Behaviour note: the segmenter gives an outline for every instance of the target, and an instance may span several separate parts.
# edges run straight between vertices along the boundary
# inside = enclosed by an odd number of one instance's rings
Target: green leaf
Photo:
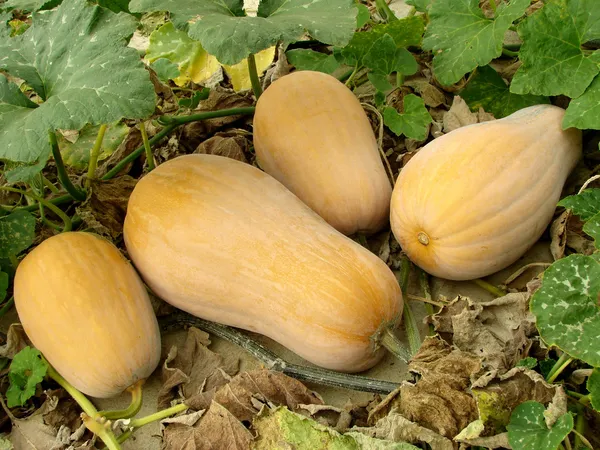
[[[14,10],[12,9],[20,10],[24,12],[34,12],[40,10],[45,10],[53,8],[57,6],[61,3],[61,0],[7,0],[1,7],[8,10]]]
[[[427,12],[427,8],[428,8],[432,1],[433,0],[405,0],[405,4],[415,7],[417,11],[422,12]]]
[[[1,302],[6,298],[7,292],[9,285],[9,276],[6,272],[0,271],[0,302]]]
[[[35,217],[28,212],[23,210],[16,211],[6,216],[0,217],[0,258],[8,258],[19,254],[31,246],[35,238],[35,228],[36,222]]]
[[[10,37],[15,36],[23,34],[28,28],[29,28],[30,24],[24,21],[18,20],[19,19],[14,19],[9,22],[10,28],[11,28]]]
[[[160,58],[149,64],[155,72],[160,80],[165,83],[176,78],[180,76],[180,72],[177,65],[165,58]]]
[[[428,126],[431,122],[432,118],[426,108],[423,100],[419,97],[413,94],[409,94],[404,97],[404,113],[400,114],[395,108],[388,106],[385,107],[383,114],[385,125],[389,127],[395,134],[399,136],[403,134],[411,139],[422,140],[427,137],[428,130]]]
[[[509,87],[503,79],[491,66],[487,65],[478,68],[466,87],[460,92],[460,96],[464,99],[472,110],[476,111],[481,107],[487,112],[493,113],[496,118],[500,118],[505,117],[523,108],[534,105],[550,103],[549,99],[543,96],[525,95],[514,94],[510,92]]]
[[[548,358],[543,360],[539,361],[540,372],[543,377],[547,378],[551,370],[554,366],[556,363],[558,361],[552,358]]]
[[[570,102],[563,120],[563,128],[575,127],[581,129],[593,129],[600,130],[600,76],[597,76],[583,94],[579,97],[574,99]]]
[[[584,53],[580,45],[590,39],[600,37],[600,9],[597,4],[597,0],[549,0],[546,5],[523,21],[518,28],[518,32],[523,42],[519,54],[522,64],[514,75],[510,91],[521,94],[558,95],[563,94],[572,98],[581,96],[599,71],[598,63]]]
[[[356,4],[356,6],[358,10],[357,17],[357,21],[356,28],[359,29],[361,28],[368,23],[371,18],[370,16],[370,12],[367,6],[359,3],[360,4]]]
[[[363,58],[371,49],[376,41],[388,33],[393,39],[397,48],[403,48],[413,46],[417,47],[421,45],[422,38],[424,30],[424,23],[422,17],[412,16],[392,22],[388,24],[380,24],[373,27],[370,31],[364,32],[358,32],[354,34],[348,45],[341,49],[335,49],[334,53],[339,62],[355,67],[357,63],[362,65]]]
[[[364,56],[362,61],[365,66],[382,75],[387,75],[396,72],[406,75],[413,75],[418,69],[418,65],[413,55],[406,48],[397,48],[393,38],[388,34],[375,41],[371,48]]]
[[[96,0],[98,4],[103,7],[107,8],[115,13],[124,12],[129,12],[128,5],[130,0]]]
[[[385,93],[393,89],[393,85],[389,81],[387,76],[371,72],[367,74],[368,79],[379,92]]]
[[[377,108],[380,108],[385,104],[386,98],[385,92],[377,91],[374,96],[374,101]]]
[[[479,0],[437,0],[432,3],[429,9],[430,22],[427,28],[423,42],[423,50],[433,50],[435,55],[433,61],[434,74],[441,84],[450,85],[460,80],[464,75],[477,67],[486,65],[493,59],[501,55],[504,35],[514,20],[522,16],[529,5],[531,0],[510,0],[510,3],[499,3],[496,12],[495,19],[488,19],[479,7]]]
[[[127,14],[115,14],[104,8],[89,5],[83,0],[65,0],[57,9],[42,13],[34,13],[32,26],[22,35],[0,41],[0,68],[24,80],[45,101],[37,108],[30,103],[24,104],[23,96],[15,97],[13,84],[0,76],[0,159],[29,164],[36,162],[43,166],[50,152],[48,130],[64,129],[77,130],[88,124],[110,123],[123,118],[142,118],[154,113],[155,95],[149,76],[135,49],[126,47],[129,38],[136,28],[135,18]]]
[[[578,194],[565,197],[557,203],[558,205],[572,210],[572,213],[580,217],[581,221],[586,221],[600,212],[600,189],[588,188]]]
[[[286,56],[289,62],[299,70],[309,70],[322,72],[330,74],[340,67],[340,65],[333,55],[326,55],[326,54],[308,49],[294,49],[286,52]]]
[[[94,126],[86,125],[80,132],[75,142],[71,142],[59,134],[59,146],[64,162],[68,165],[80,170],[87,169],[89,162],[90,152],[95,143],[100,126]],[[127,135],[130,128],[123,124],[115,123],[107,127],[104,136],[99,156],[98,161],[106,160],[118,147]]]
[[[178,104],[183,107],[191,108],[193,109],[197,107],[200,101],[208,98],[210,93],[210,88],[205,87],[201,90],[195,92],[191,98],[182,98],[178,100]]]
[[[533,369],[537,366],[538,362],[535,358],[531,357],[527,357],[525,358],[520,360],[516,365],[518,367],[525,367],[529,369]]]
[[[591,375],[588,378],[586,387],[589,393],[590,402],[592,406],[596,411],[600,411],[600,368],[594,368]]]
[[[541,336],[548,346],[555,345],[570,355],[579,359],[593,366],[600,366],[600,352],[596,349],[600,348],[600,310],[597,303],[597,299],[600,292],[600,265],[594,257],[577,254],[572,254],[553,263],[544,273],[541,287],[534,294],[531,301],[531,310],[536,318],[536,324]]]
[[[201,17],[189,26],[189,35],[200,42],[209,54],[213,55],[223,64],[231,65],[236,64],[249,56],[274,45],[279,41],[290,42],[298,40],[306,30],[314,38],[326,44],[341,46],[348,44],[355,30],[357,10],[352,0],[264,0],[260,3],[256,17],[244,16],[242,0],[204,0],[193,2],[186,0],[131,0],[130,9],[135,12],[168,11],[181,16],[182,20]]]
[[[35,394],[36,387],[45,377],[47,370],[47,365],[41,358],[40,352],[36,349],[26,347],[15,355],[9,370],[9,375],[10,385],[6,393],[8,407],[23,406],[28,399]]]
[[[173,79],[177,85],[182,86],[190,81],[199,84],[209,79],[215,72],[219,71],[220,65],[214,56],[209,55],[199,42],[190,38],[186,33],[180,30],[176,29],[172,22],[167,22],[150,34],[149,43],[146,55],[146,59],[151,63],[159,59],[164,58],[177,65],[180,75]]]
[[[594,239],[596,248],[600,248],[600,214],[596,214],[589,219],[583,226],[583,231]]]
[[[556,450],[565,437],[570,433],[574,426],[573,417],[571,413],[566,413],[557,419],[551,429],[547,427],[544,416],[545,409],[543,404],[535,401],[527,401],[516,407],[512,414],[510,423],[507,427],[508,433],[508,439],[513,449],[526,450]]]

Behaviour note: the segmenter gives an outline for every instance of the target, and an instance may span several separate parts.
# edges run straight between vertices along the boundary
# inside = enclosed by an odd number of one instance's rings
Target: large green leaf
[[[437,79],[444,85],[450,85],[460,80],[463,75],[479,66],[487,65],[491,60],[501,55],[504,36],[513,21],[522,16],[529,5],[531,0],[510,0],[510,3],[499,3],[494,20],[487,18],[479,6],[479,0],[434,0],[429,9],[430,21],[423,42],[423,49],[434,51],[433,67]]]
[[[66,164],[83,171],[89,164],[90,151],[94,145],[97,138],[100,126],[94,126],[86,125],[79,133],[77,137],[73,142],[64,138],[62,135],[59,135],[59,145],[63,160]],[[130,128],[123,124],[114,123],[109,125],[106,129],[97,161],[101,161],[109,157],[118,147],[127,135]]]
[[[573,416],[569,413],[566,413],[557,419],[553,426],[550,429],[546,424],[544,416],[545,409],[543,404],[535,401],[527,401],[516,407],[511,416],[510,424],[507,426],[509,442],[513,449],[524,450],[556,450],[560,444],[573,428],[574,424]]]
[[[318,40],[328,44],[340,46],[346,45],[354,33],[357,11],[352,0],[263,0],[260,4],[257,17],[244,16],[242,0],[199,0],[192,2],[185,0],[131,0],[130,9],[135,12],[169,11],[186,19],[197,20],[189,26],[189,35],[200,42],[206,51],[217,58],[220,63],[230,65],[236,64],[249,56],[274,45],[279,41],[289,42],[299,39],[305,31]]]
[[[20,10],[26,12],[32,12],[44,9],[50,9],[60,4],[61,0],[7,0],[2,6],[3,9],[11,10],[15,9]]]
[[[382,75],[388,75],[394,72],[406,75],[413,75],[418,69],[418,65],[413,55],[405,48],[397,48],[394,39],[388,33],[376,41],[365,55],[362,62],[365,66]]]
[[[431,122],[432,118],[426,108],[422,99],[414,94],[409,94],[404,97],[404,113],[399,113],[395,108],[388,106],[385,107],[383,114],[385,125],[389,127],[396,135],[405,135],[410,138],[422,140],[427,137],[428,126]]]
[[[581,129],[593,129],[600,130],[600,76],[597,76],[591,84],[581,96],[572,100],[569,104],[563,122],[563,128],[575,127]]]
[[[7,401],[8,407],[23,406],[27,400],[35,394],[36,386],[43,381],[48,368],[47,364],[41,359],[41,353],[36,348],[26,347],[16,354],[10,366],[9,375],[10,385],[6,393]]]
[[[48,129],[81,129],[86,123],[95,124],[108,123],[124,118],[144,118],[154,111],[155,97],[153,86],[136,50],[127,47],[127,41],[136,28],[136,20],[127,13],[115,14],[106,9],[88,4],[83,0],[66,0],[53,11],[33,14],[33,24],[23,35],[0,41],[0,68],[24,80],[39,96],[43,101],[39,107],[23,100],[23,96],[15,93],[16,87],[0,75],[0,159],[23,163],[40,163],[42,168],[49,154]]]
[[[6,216],[0,217],[0,258],[7,258],[17,255],[31,246],[35,238],[35,230],[36,220],[29,212],[23,211],[16,211]]]
[[[477,110],[482,106],[486,112],[493,113],[496,118],[501,118],[509,115],[523,108],[534,105],[550,103],[549,99],[543,96],[529,95],[522,95],[511,93],[509,87],[500,75],[491,67],[488,65],[480,67],[471,79],[465,89],[460,92],[460,96],[464,99],[472,110]]]
[[[558,205],[572,210],[572,213],[580,217],[582,221],[587,221],[595,215],[600,213],[600,189],[588,188],[577,194],[568,196],[559,201]]]
[[[600,310],[597,303],[598,296],[600,292],[600,263],[592,256],[574,254],[555,262],[544,272],[542,284],[533,296],[531,302],[531,310],[536,318],[536,322],[540,335],[549,346],[555,345],[569,354],[593,366],[600,366]]]
[[[580,45],[593,38],[600,38],[600,8],[597,0],[549,0],[546,5],[519,24],[518,31],[523,42],[519,55],[522,64],[515,74],[510,91],[521,94],[558,95],[563,94],[573,98],[581,96],[600,70],[597,60],[585,54]]]
[[[340,65],[333,55],[329,55],[308,49],[293,49],[286,52],[286,56],[289,62],[299,70],[308,70],[319,71],[324,73],[331,74],[340,67]]]

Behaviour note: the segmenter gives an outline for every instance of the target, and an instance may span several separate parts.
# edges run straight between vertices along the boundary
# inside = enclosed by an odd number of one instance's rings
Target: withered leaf
[[[0,347],[0,357],[5,357],[13,360],[15,354],[16,354],[22,350],[27,346],[30,345],[26,334],[21,324],[15,323],[10,325],[7,333],[6,344]]]
[[[158,395],[158,407],[162,409],[168,406],[173,397],[173,390],[178,387],[184,399],[189,399],[207,392],[213,393],[218,388],[229,381],[229,377],[237,373],[239,366],[239,358],[225,358],[209,350],[206,346],[210,344],[209,335],[198,328],[190,327],[185,342],[181,348],[172,347],[163,365],[162,372],[163,385]],[[190,407],[197,408],[197,406],[186,402]]]
[[[406,80],[404,84],[416,90],[424,101],[425,105],[432,107],[437,107],[446,103],[446,97],[442,91],[433,85],[428,82],[425,78],[417,78],[415,79]]]
[[[133,152],[135,150],[142,145],[142,139],[140,131],[135,127],[129,128],[129,133],[121,143],[115,152],[112,153],[110,157],[103,161],[102,165],[97,169],[95,174],[96,178],[100,178],[103,176],[118,163]],[[120,171],[118,175],[122,175],[128,173],[133,163],[129,163]]]
[[[201,143],[196,149],[194,153],[209,154],[223,156],[247,163],[248,162],[245,155],[249,148],[249,141],[244,137],[240,135],[226,136],[217,134]]]
[[[529,295],[525,293],[512,293],[488,302],[476,302],[467,297],[459,296],[431,318],[436,330],[444,335],[448,335],[454,345],[461,350],[475,354],[483,358],[484,367],[500,370],[504,372],[515,366],[517,362],[525,356],[531,344],[529,337],[535,333],[534,319],[528,308]]]
[[[90,193],[86,202],[76,208],[76,212],[82,219],[88,228],[92,229],[97,233],[112,240],[117,240],[122,234],[123,224],[127,209],[128,200],[138,180],[128,175],[124,175],[107,181],[96,180],[92,181],[91,186]]]
[[[61,389],[57,391],[45,392],[56,405],[49,411],[43,414],[44,423],[52,427],[57,430],[62,426],[66,426],[72,432],[80,428],[83,423],[80,416],[81,410],[77,403],[63,390]]]
[[[192,426],[181,423],[174,423],[166,427],[163,438],[163,450],[248,450],[253,439],[252,435],[227,409],[213,401],[209,408],[196,423]]]
[[[464,126],[478,123],[477,115],[471,112],[466,102],[459,96],[455,96],[450,110],[445,113],[443,118],[444,132],[448,133]]]
[[[266,369],[259,369],[238,374],[226,385],[218,389],[214,397],[214,401],[219,403],[226,408],[240,421],[249,421],[260,411],[253,405],[252,400],[256,399],[262,404],[270,403],[287,406],[292,411],[296,410],[300,404],[309,404],[322,405],[323,401],[299,381],[282,373],[270,371]]]

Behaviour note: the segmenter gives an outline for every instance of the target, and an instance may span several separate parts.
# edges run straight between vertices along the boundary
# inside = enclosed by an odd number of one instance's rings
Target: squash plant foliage
[[[6,205],[0,208],[0,302],[9,298],[0,311],[10,307],[11,283],[19,257],[34,243],[36,222],[69,231],[75,222],[60,208],[61,204],[84,201],[90,191],[70,183],[63,162],[75,161],[78,171],[87,164],[90,179],[94,175],[103,138],[123,135],[132,122],[153,121],[158,131],[148,142],[128,155],[102,178],[106,181],[183,124],[211,117],[254,113],[252,106],[188,116],[181,114],[166,116],[158,107],[154,86],[138,51],[129,45],[134,32],[144,27],[144,18],[164,11],[182,48],[202,49],[222,65],[231,66],[246,60],[255,96],[261,93],[254,55],[280,44],[289,62],[298,70],[316,70],[335,75],[354,91],[368,86],[374,106],[369,106],[391,132],[421,145],[428,139],[433,120],[421,91],[405,81],[420,70],[430,70],[439,86],[462,97],[473,111],[482,108],[499,119],[530,105],[560,101],[567,109],[561,126],[600,131],[600,8],[597,0],[405,0],[414,8],[406,17],[396,18],[384,1],[376,1],[378,13],[371,16],[364,2],[349,0],[262,0],[254,16],[244,10],[243,0],[8,0],[0,5],[0,157],[2,173],[8,184],[0,189],[24,196],[18,207]],[[543,274],[542,283],[530,302],[542,340],[565,353],[546,375],[552,381],[573,361],[592,371],[586,382],[587,393],[578,396],[578,404],[600,409],[600,313],[597,300],[600,293],[600,258],[597,250],[588,254],[571,254],[554,262]],[[529,401],[515,409],[507,431],[513,449],[555,449],[572,430],[582,431],[569,411],[547,427],[543,405]],[[25,403],[47,370],[39,355],[27,349],[12,366],[10,407]],[[600,189],[590,188],[559,202],[584,223],[583,229],[600,249]],[[169,60],[168,54],[151,65],[163,81],[180,78],[181,53]],[[83,149],[68,145],[65,131],[79,131],[90,145]],[[42,173],[52,155],[61,186],[50,184]],[[196,105],[207,91],[197,90],[191,98],[180,98],[181,109]],[[64,223],[61,227],[47,220],[43,213],[51,209]],[[513,71],[500,68],[499,60],[515,62]],[[19,20],[30,13],[30,22]]]

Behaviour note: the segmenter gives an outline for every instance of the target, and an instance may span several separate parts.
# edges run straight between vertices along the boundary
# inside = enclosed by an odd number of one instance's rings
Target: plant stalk
[[[47,186],[52,193],[56,194],[60,193],[59,192],[58,188],[47,179],[44,175],[40,173],[43,182],[45,186]]]
[[[142,120],[139,125],[145,151],[148,168],[149,171],[152,171],[155,167],[154,161],[154,157],[148,139],[148,137],[145,126],[145,124]]]
[[[104,137],[107,126],[106,124],[102,124],[99,129],[97,137],[93,147],[92,147],[89,160],[87,178],[85,184],[86,188],[90,188],[91,182],[94,178],[98,160]]]
[[[140,380],[127,389],[131,393],[132,399],[130,404],[126,409],[120,410],[100,411],[96,414],[109,420],[120,419],[124,419],[134,417],[140,410],[142,406],[142,401],[143,397],[142,392],[142,388],[145,380]]]
[[[386,22],[390,22],[397,21],[398,19],[390,8],[386,1],[387,0],[376,0],[376,7],[379,12],[384,20]]]
[[[182,403],[165,409],[141,418],[131,420],[128,426],[135,429],[156,421],[161,420],[190,408],[187,405]]]
[[[36,210],[41,205],[45,206],[53,212],[63,221],[64,225],[63,232],[70,231],[72,227],[72,223],[70,218],[59,208],[50,202],[37,196],[32,193],[15,188],[7,187],[0,187],[0,190],[3,190],[18,193],[32,198],[39,203],[32,205]]]
[[[248,66],[249,74],[253,91],[257,101],[262,94],[262,90],[256,64],[255,56],[254,54],[250,54],[247,59],[248,61]]]
[[[565,351],[558,360],[551,369],[547,376],[547,383],[553,383],[556,379],[562,372],[573,360],[573,358],[569,356]]]
[[[510,50],[508,48],[504,48],[503,46],[502,53],[504,55],[513,58],[515,58],[519,56],[519,52]]]
[[[475,279],[471,281],[473,282],[479,286],[497,297],[502,297],[506,295],[507,295],[507,293],[501,289],[487,282],[482,279]]]
[[[425,304],[426,311],[429,316],[434,316],[435,312],[431,303],[429,302],[433,302],[431,294],[431,290],[430,285],[429,278],[427,273],[421,269],[417,269],[419,270],[419,281],[422,291],[423,289],[424,296],[427,301]],[[432,336],[435,334],[435,330],[433,324],[430,323],[428,327],[428,335]]]
[[[49,131],[49,138],[52,150],[53,157],[55,161],[57,168],[59,181],[63,187],[75,200],[82,201],[86,200],[86,193],[75,187],[70,180],[66,171],[62,157],[60,152],[56,135],[53,131]]]
[[[411,356],[417,353],[421,345],[421,341],[417,323],[407,298],[407,290],[410,272],[412,264],[407,257],[403,257],[401,261],[399,279],[402,292],[405,299],[403,311],[403,319],[408,339],[410,352]]]

